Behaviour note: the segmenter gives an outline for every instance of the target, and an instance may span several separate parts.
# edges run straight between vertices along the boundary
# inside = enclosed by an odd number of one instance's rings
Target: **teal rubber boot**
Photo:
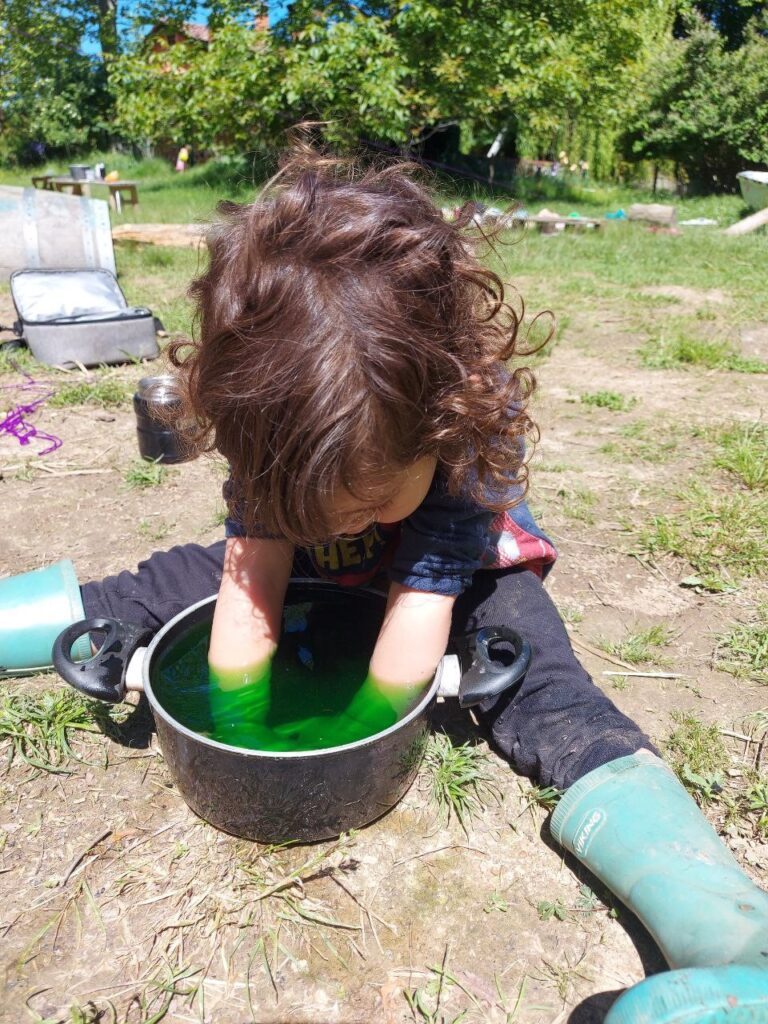
[[[51,653],[54,642],[59,633],[68,626],[85,617],[79,586],[72,561],[62,560],[44,568],[0,580],[0,676],[32,674],[51,667]],[[73,656],[77,661],[91,657],[90,640],[85,634],[77,640],[73,648]]]
[[[555,839],[578,858],[638,916],[674,971],[651,977],[623,995],[609,1012],[604,1024],[766,1024],[768,1020],[768,895],[748,878],[673,773],[653,754],[645,750],[602,766],[576,782],[560,801],[549,826]]]

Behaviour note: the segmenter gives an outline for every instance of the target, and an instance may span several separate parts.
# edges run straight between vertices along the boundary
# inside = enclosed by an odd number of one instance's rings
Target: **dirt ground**
[[[362,1022],[453,1021],[466,1009],[466,1021],[530,1024],[597,1024],[621,990],[664,965],[640,926],[589,875],[554,846],[529,784],[489,751],[487,767],[500,791],[466,827],[438,820],[425,774],[393,812],[343,843],[271,851],[217,832],[192,814],[176,790],[142,709],[108,738],[100,733],[79,735],[66,774],[35,773],[17,758],[0,779],[0,927],[4,981],[0,1020],[172,1022]],[[659,742],[669,735],[673,710],[691,710],[702,722],[741,734],[744,716],[768,705],[765,688],[713,668],[714,638],[755,608],[759,584],[748,581],[732,593],[712,594],[679,585],[692,569],[682,559],[640,557],[634,531],[674,504],[676,489],[690,476],[705,478],[714,471],[700,428],[724,422],[721,397],[727,385],[728,407],[737,418],[758,420],[766,408],[765,376],[716,371],[644,369],[635,355],[639,340],[614,306],[578,313],[567,336],[540,365],[536,415],[543,431],[532,471],[531,503],[559,547],[560,560],[547,585],[569,623],[575,647],[599,685]],[[65,442],[57,452],[38,460],[9,437],[0,438],[0,574],[20,572],[68,555],[83,581],[131,567],[155,548],[183,542],[211,543],[220,537],[222,468],[206,460],[173,468],[156,488],[130,489],[123,475],[138,457],[131,405],[105,410],[84,405],[42,410],[34,423]],[[663,670],[678,679],[608,676],[621,670],[599,645],[660,622],[673,633]],[[754,880],[768,885],[768,845],[738,823],[727,828],[725,838]],[[624,427],[639,420],[650,425],[649,446],[675,441],[659,455],[617,457]],[[660,297],[682,309],[728,304],[728,296],[677,289]],[[639,401],[624,412],[582,404],[580,396],[599,387]],[[475,736],[471,720],[446,703],[436,718],[458,742]],[[755,322],[743,335],[744,352],[765,357],[766,327]],[[4,683],[4,688],[38,692],[58,686],[54,676]],[[744,742],[728,735],[736,778],[744,767]],[[133,383],[147,368],[127,367],[118,376]],[[277,882],[292,872],[301,880],[281,888]],[[720,827],[723,818],[715,804],[709,813]],[[649,318],[666,308],[649,302]]]

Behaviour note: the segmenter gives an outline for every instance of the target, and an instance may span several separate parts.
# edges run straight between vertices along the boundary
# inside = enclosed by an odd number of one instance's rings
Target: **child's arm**
[[[270,663],[279,639],[283,604],[293,558],[293,547],[289,542],[272,539],[233,537],[227,542],[222,579],[214,615],[209,652],[211,678],[223,691],[237,689],[247,684],[268,680]]]
[[[385,616],[370,664],[368,675],[345,712],[358,730],[361,723],[380,730],[388,716],[390,725],[415,705],[432,677],[447,645],[455,596],[418,591],[392,582]]]
[[[384,620],[370,664],[371,675],[377,680],[392,687],[411,687],[423,685],[431,679],[439,662],[447,647],[455,596],[424,592],[410,588],[398,583],[392,583]]]

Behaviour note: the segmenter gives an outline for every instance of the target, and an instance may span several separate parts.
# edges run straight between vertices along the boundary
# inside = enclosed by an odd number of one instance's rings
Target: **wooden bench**
[[[31,176],[32,186],[36,188],[40,187],[45,190],[54,190],[53,182],[54,174],[42,174]]]
[[[554,233],[560,224],[564,227],[599,230],[602,226],[602,221],[594,218],[561,216],[553,214],[527,216],[522,223],[535,224],[541,233]]]

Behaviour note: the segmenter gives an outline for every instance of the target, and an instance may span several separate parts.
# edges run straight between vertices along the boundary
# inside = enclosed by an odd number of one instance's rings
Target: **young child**
[[[206,548],[188,545],[153,554],[138,570],[84,585],[80,607],[71,577],[67,617],[106,615],[157,628],[191,604],[218,591],[209,656],[219,722],[232,722],[232,741],[248,745],[249,731],[260,728],[289,576],[321,576],[345,585],[367,583],[384,571],[389,579],[389,601],[362,695],[389,704],[395,717],[431,677],[450,640],[487,624],[512,625],[533,647],[530,668],[517,688],[480,706],[479,717],[514,768],[542,785],[566,791],[552,820],[553,834],[640,916],[677,972],[649,979],[624,997],[608,1016],[610,1021],[754,1021],[758,1016],[738,1016],[732,1004],[768,1014],[768,898],[745,876],[640,729],[597,688],[573,654],[565,629],[541,582],[556,554],[522,502],[525,484],[524,439],[533,428],[525,407],[534,383],[528,370],[506,366],[516,355],[517,318],[505,300],[503,282],[480,262],[465,232],[472,210],[446,224],[425,191],[400,167],[365,170],[298,148],[254,204],[222,206],[224,218],[210,240],[210,266],[191,288],[199,311],[199,342],[171,347],[195,451],[216,450],[229,461],[227,540]],[[362,698],[349,717],[364,715]]]

